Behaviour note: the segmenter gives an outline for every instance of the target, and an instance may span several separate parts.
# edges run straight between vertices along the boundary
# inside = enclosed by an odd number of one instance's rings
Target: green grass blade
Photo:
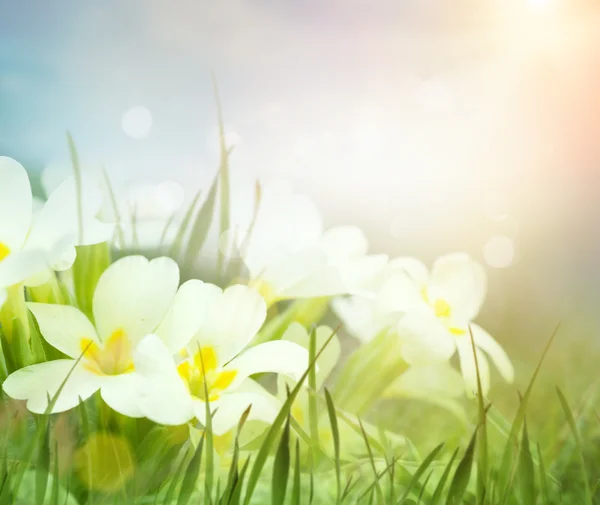
[[[521,448],[519,462],[518,476],[519,480],[521,497],[521,502],[525,505],[535,503],[536,489],[534,475],[534,466],[530,448],[526,419],[523,424],[523,430]]]
[[[441,500],[443,491],[448,480],[454,462],[458,454],[458,447],[452,455],[441,476],[435,489],[430,501],[429,505],[437,505]]]
[[[310,369],[315,366],[316,362],[323,351],[335,336],[336,332],[334,330],[323,346],[316,355],[314,360],[310,363],[308,368],[288,396],[275,419],[269,428],[262,444],[256,455],[255,461],[249,476],[244,501],[244,505],[249,505],[253,493],[272,446],[277,436],[278,431],[287,418],[293,403],[295,399],[307,378]]]
[[[44,433],[43,440],[38,449],[38,454],[35,481],[35,501],[36,505],[43,505],[47,487],[50,463],[50,419],[45,420],[43,419],[39,422],[45,422],[46,425]]]
[[[334,448],[334,457],[336,477],[336,503],[340,503],[342,490],[341,487],[341,479],[340,440],[339,429],[337,417],[332,397],[327,388],[325,388],[324,391],[331,429]]]
[[[182,457],[180,462],[167,489],[163,502],[166,505],[170,505],[174,503],[177,486],[179,482],[179,477],[183,474],[186,461],[187,457]]]
[[[464,456],[459,463],[457,467],[451,483],[448,494],[447,505],[459,505],[461,504],[469,482],[471,475],[474,458],[474,452],[477,435],[477,429],[471,439]]]
[[[511,475],[512,475],[511,469],[513,462],[515,449],[518,445],[518,436],[521,431],[522,424],[523,424],[528,403],[533,387],[538,376],[543,362],[560,328],[560,323],[555,328],[551,337],[545,347],[541,357],[536,367],[528,385],[524,396],[511,427],[507,442],[502,455],[496,482],[496,492],[503,493],[505,497],[509,491]]]
[[[196,208],[200,199],[202,192],[198,191],[192,200],[187,209],[181,222],[171,248],[170,252],[170,256],[177,260],[180,255],[184,240],[190,226]]]
[[[67,140],[73,169],[76,192],[77,211],[78,223],[78,235],[79,243],[83,243],[84,236],[83,215],[82,190],[82,181],[81,170],[78,153],[72,135],[67,131]]]
[[[377,498],[377,502],[383,505],[384,501],[384,497],[382,488],[378,478],[378,474],[370,442],[361,420],[360,421],[360,417],[358,420],[366,447],[372,470],[374,474],[375,480],[375,486]]]
[[[301,505],[301,483],[300,460],[300,444],[298,438],[296,441],[295,460],[292,491],[290,505]]]
[[[275,456],[273,467],[272,484],[272,497],[271,501],[272,505],[283,505],[285,501],[289,474],[290,460],[290,450],[289,446],[290,434],[290,416],[285,423],[278,450]]]
[[[58,455],[59,454],[58,447],[58,441],[55,445],[54,454],[54,462],[53,467],[54,471],[53,476],[52,487],[50,501],[50,505],[54,505],[59,503],[60,482],[60,478],[59,469],[60,471]],[[69,493],[66,493],[67,498]]]
[[[198,481],[201,464],[203,449],[203,445],[204,439],[202,438],[199,443],[194,452],[194,454],[188,465],[183,478],[177,501],[177,505],[187,505],[189,502],[194,491],[197,480]]]
[[[546,470],[542,455],[542,451],[538,443],[537,448],[537,452],[539,464],[539,475],[541,503],[543,504],[550,503],[550,496],[548,476]]]
[[[399,505],[404,503],[410,494],[412,490],[416,485],[421,477],[427,470],[438,454],[443,448],[444,444],[442,443],[435,447],[422,462],[412,476],[398,502]]]
[[[123,250],[126,246],[126,242],[122,225],[122,218],[120,214],[115,194],[113,188],[112,184],[108,175],[106,168],[102,165],[101,170],[105,185],[107,189],[110,203],[111,203],[111,207],[115,217],[115,233],[118,239],[119,245]]]
[[[220,225],[220,236],[230,229],[230,193],[229,170],[229,151],[225,141],[225,132],[221,106],[216,78],[212,72],[212,79],[217,110],[219,130],[220,156],[219,180],[220,206],[220,215],[219,219]],[[220,275],[223,271],[224,259],[224,254],[221,248],[219,248],[217,270]]]
[[[233,490],[232,495],[227,505],[240,505],[241,501],[241,496],[244,482],[246,474],[250,465],[251,457],[248,457],[241,470],[239,476],[237,483]]]
[[[316,393],[317,389],[316,374],[316,367],[312,367],[309,371],[308,379],[309,393],[308,401],[309,400],[308,410],[309,412],[309,426],[312,443],[316,448],[320,447],[319,433],[318,406]],[[313,327],[310,333],[309,350],[309,362],[314,361],[317,350],[316,345],[316,327]],[[315,455],[317,467],[319,463],[318,452]]]
[[[592,495],[589,478],[585,462],[581,440],[574,417],[566,399],[561,390],[557,387],[556,389],[561,405],[566,417],[567,422],[573,435],[578,453],[582,476],[584,480],[584,485],[585,505],[593,505]]]
[[[484,403],[484,399],[480,373],[479,362],[477,356],[476,348],[471,327],[469,324],[469,332],[473,356],[475,363],[477,382],[478,421],[479,422],[478,433],[477,451],[478,459],[477,484],[477,503],[482,505],[485,499],[488,475],[488,456],[486,410]]]
[[[197,214],[191,229],[189,239],[183,260],[186,266],[191,267],[197,258],[208,235],[213,217],[218,186],[219,174],[218,172],[212,183],[206,199],[201,206]]]

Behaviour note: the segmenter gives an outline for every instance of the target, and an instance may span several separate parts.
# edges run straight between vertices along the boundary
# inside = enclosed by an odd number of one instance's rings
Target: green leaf
[[[400,504],[404,503],[408,497],[412,490],[416,485],[421,477],[426,471],[434,460],[445,444],[442,443],[435,447],[422,462],[417,469],[410,480],[405,489],[398,502]]]
[[[196,448],[194,454],[187,467],[185,474],[184,474],[177,502],[177,505],[187,505],[190,500],[199,476],[202,457],[204,439],[201,439],[200,442]]]
[[[447,505],[460,505],[467,488],[470,478],[473,464],[474,456],[475,443],[477,436],[477,429],[473,435],[464,456],[457,466],[452,482],[451,482],[448,494]]]
[[[288,414],[287,422],[285,423],[278,450],[275,456],[273,467],[272,488],[272,505],[283,505],[285,500],[289,473],[290,459],[290,451],[289,447],[290,433],[290,418]]]
[[[566,399],[560,389],[557,387],[556,389],[561,405],[566,417],[567,422],[573,435],[578,453],[581,470],[581,474],[584,481],[584,485],[585,503],[588,505],[593,505],[593,501],[588,473],[586,467],[582,445],[581,440],[575,421],[574,417]]]

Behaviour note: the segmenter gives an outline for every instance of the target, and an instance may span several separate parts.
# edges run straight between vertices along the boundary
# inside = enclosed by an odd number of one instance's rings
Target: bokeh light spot
[[[125,112],[122,118],[122,128],[127,136],[140,140],[147,137],[152,127],[153,120],[150,111],[146,108],[142,106],[135,106]]]
[[[483,253],[486,263],[493,268],[505,268],[509,266],[513,263],[515,254],[515,245],[513,241],[510,237],[503,235],[495,235],[490,238],[483,247]]]

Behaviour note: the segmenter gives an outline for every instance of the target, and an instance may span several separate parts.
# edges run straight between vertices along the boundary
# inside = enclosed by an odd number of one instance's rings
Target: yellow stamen
[[[92,340],[88,338],[84,338],[80,340],[80,349],[85,352],[84,357],[84,367],[90,371],[98,375],[119,375],[133,372],[135,370],[132,358],[132,350],[131,343],[123,329],[117,329],[111,334],[102,347]]]
[[[453,327],[451,327],[448,329],[451,334],[458,336],[464,335],[466,332],[466,330],[459,328]]]
[[[219,373],[216,378],[211,385],[211,389],[217,389],[222,391],[228,388],[231,384],[235,378],[237,374],[237,370],[228,370]]]
[[[451,307],[445,300],[439,299],[435,301],[434,306],[434,310],[437,317],[446,317],[444,318],[450,317],[451,313]]]
[[[269,307],[279,300],[273,286],[267,282],[259,278],[255,280],[250,283],[250,287],[256,291],[262,296],[266,303],[268,307]]]
[[[0,242],[0,261],[4,260],[11,252],[10,248],[4,243],[2,242]]]
[[[194,357],[194,364],[197,369],[201,371],[204,368],[205,373],[208,374],[216,370],[217,366],[217,356],[214,348],[210,347],[203,347]]]

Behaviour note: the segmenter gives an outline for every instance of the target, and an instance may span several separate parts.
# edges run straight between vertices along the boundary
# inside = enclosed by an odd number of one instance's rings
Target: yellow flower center
[[[134,366],[132,358],[132,348],[131,343],[123,329],[117,329],[111,335],[100,347],[94,340],[86,338],[81,339],[80,343],[80,347],[84,354],[83,358],[84,362],[83,366],[88,370],[98,375],[117,375],[130,373],[134,371]]]
[[[258,278],[250,282],[249,286],[256,291],[262,296],[265,301],[268,307],[269,307],[279,300],[276,294],[275,290],[272,285],[262,279]]]
[[[458,327],[452,326],[451,322],[452,308],[446,300],[442,299],[436,299],[432,304],[429,298],[426,288],[423,288],[422,293],[423,298],[433,309],[436,316],[441,319],[449,332],[456,336],[460,336],[466,334],[466,330]]]
[[[10,249],[5,243],[1,242],[0,243],[0,261],[4,260],[10,253],[11,251]]]
[[[179,364],[177,368],[180,375],[184,380],[191,394],[196,397],[202,400],[211,402],[219,399],[221,393],[229,387],[237,375],[237,370],[229,370],[219,371],[217,356],[215,350],[211,347],[203,347],[192,357],[188,358]]]

